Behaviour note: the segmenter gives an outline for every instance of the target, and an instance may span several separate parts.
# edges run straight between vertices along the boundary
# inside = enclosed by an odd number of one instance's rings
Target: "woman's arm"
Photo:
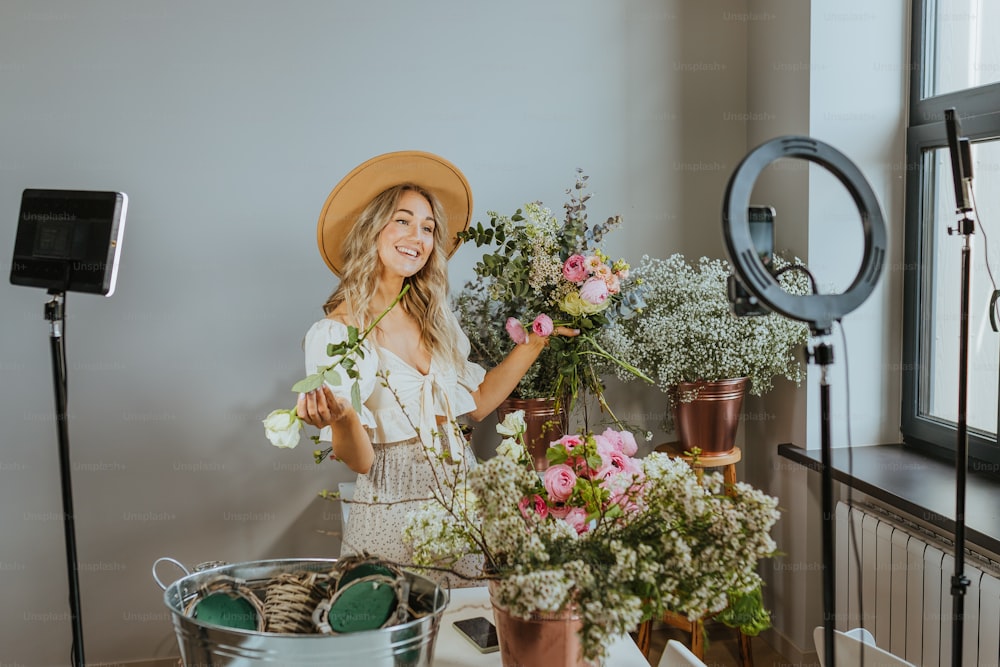
[[[360,418],[347,399],[336,395],[324,384],[320,388],[299,397],[296,410],[300,418],[307,423],[318,428],[329,426],[331,430],[331,442],[334,456],[345,463],[351,470],[365,475],[371,467],[374,457],[374,450],[367,431],[362,424]]]
[[[476,409],[469,416],[476,421],[480,421],[495,410],[512,392],[547,344],[548,338],[529,333],[527,343],[515,345],[513,349],[501,363],[486,373],[484,380],[472,395],[476,403]],[[578,330],[565,327],[557,327],[553,335],[574,336],[579,334]]]

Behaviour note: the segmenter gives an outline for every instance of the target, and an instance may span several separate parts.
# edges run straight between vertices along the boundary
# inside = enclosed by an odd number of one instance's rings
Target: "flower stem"
[[[652,385],[654,382],[640,370],[634,366],[614,356],[605,350],[591,337],[587,335],[586,340],[594,347],[596,351],[585,350],[581,350],[580,353],[582,355],[586,354],[603,357],[617,364],[621,367],[627,370],[634,375]]]

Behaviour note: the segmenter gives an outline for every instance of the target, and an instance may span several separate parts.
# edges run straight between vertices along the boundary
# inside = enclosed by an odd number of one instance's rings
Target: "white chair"
[[[834,658],[836,662],[836,667],[858,667],[862,664],[866,667],[917,667],[911,663],[876,646],[873,635],[863,628],[856,628],[846,632],[834,631]],[[814,642],[817,650],[820,666],[825,667],[825,634],[823,626],[817,626],[814,630]]]
[[[669,639],[657,667],[706,667],[706,663],[698,658],[682,643],[673,639]]]

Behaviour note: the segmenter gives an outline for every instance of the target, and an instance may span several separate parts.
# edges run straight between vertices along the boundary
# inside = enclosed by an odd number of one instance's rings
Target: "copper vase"
[[[725,456],[734,449],[748,377],[707,382],[678,383],[674,412],[676,434],[685,452],[697,447],[701,450],[701,457]],[[697,396],[691,402],[684,402],[681,397],[693,395]]]
[[[568,429],[568,419],[564,406],[560,405],[557,411],[555,398],[542,398],[526,399],[506,398],[497,409],[497,417],[501,422],[509,414],[517,410],[523,410],[526,425],[525,442],[529,453],[533,460],[534,468],[540,472],[548,467],[546,452],[551,442],[563,436]]]
[[[580,636],[582,621],[572,606],[562,612],[550,613],[536,612],[527,620],[512,615],[493,598],[491,585],[491,597],[501,656],[501,662],[504,667],[596,667],[600,664],[584,660]]]

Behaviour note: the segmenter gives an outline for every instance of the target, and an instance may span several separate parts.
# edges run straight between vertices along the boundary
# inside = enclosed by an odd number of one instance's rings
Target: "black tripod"
[[[81,613],[78,564],[77,560],[69,451],[65,349],[63,334],[65,310],[65,292],[52,290],[52,298],[45,306],[45,317],[50,323],[50,339],[55,399],[56,421],[58,433],[64,531],[69,589],[69,598],[73,638],[72,651],[74,667],[85,667]]]

